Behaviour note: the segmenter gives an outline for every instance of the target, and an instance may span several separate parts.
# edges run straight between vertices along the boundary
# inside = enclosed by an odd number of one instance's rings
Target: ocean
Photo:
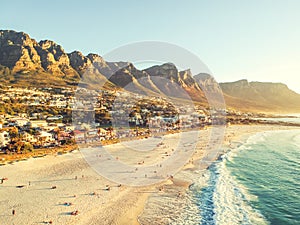
[[[211,165],[208,171],[201,178],[201,185],[196,183],[191,188],[192,201],[197,205],[199,214],[196,221],[186,221],[186,224],[218,225],[251,224],[258,225],[262,224],[281,225],[300,225],[300,130],[290,130],[288,131],[271,131],[259,133],[249,138],[249,139],[222,156],[222,158]]]

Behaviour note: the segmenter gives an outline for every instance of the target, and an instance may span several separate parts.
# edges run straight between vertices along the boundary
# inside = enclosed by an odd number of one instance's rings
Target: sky
[[[68,52],[78,50],[86,54],[91,52],[105,55],[117,47],[140,41],[161,41],[177,45],[197,55],[208,67],[218,82],[233,81],[246,78],[250,81],[279,82],[285,83],[292,89],[300,93],[300,1],[294,0],[194,0],[187,1],[173,0],[165,0],[139,1],[135,0],[119,1],[98,1],[54,0],[42,2],[37,0],[16,1],[2,1],[0,12],[0,29],[9,29],[26,32],[33,38],[37,40],[51,39],[61,45]]]

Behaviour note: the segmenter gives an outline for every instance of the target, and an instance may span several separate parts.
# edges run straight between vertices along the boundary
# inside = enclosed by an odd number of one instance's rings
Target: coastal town
[[[146,138],[152,135],[161,135],[171,132],[176,132],[191,129],[203,129],[213,124],[217,125],[244,124],[259,123],[251,117],[259,116],[251,113],[242,113],[237,111],[210,109],[199,106],[177,105],[161,97],[152,97],[126,92],[102,90],[96,91],[83,88],[72,89],[68,87],[60,88],[47,87],[43,88],[32,88],[9,87],[0,86],[0,151],[2,155],[11,155],[31,153],[56,149],[74,149],[75,144],[95,143],[108,144],[117,142],[122,139]]]
[[[300,94],[299,77],[300,1],[255,1],[54,1],[48,2],[26,1],[2,1],[0,42],[0,225],[245,225],[300,225]]]

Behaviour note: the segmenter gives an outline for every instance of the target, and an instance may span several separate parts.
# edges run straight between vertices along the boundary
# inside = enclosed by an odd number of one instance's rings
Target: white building
[[[32,143],[32,144],[37,142],[37,138],[33,135],[30,134],[26,132],[23,134],[23,139],[24,141]]]
[[[44,146],[46,146],[51,143],[54,143],[55,141],[55,139],[54,139],[52,134],[44,131],[42,131],[41,130],[40,135],[37,136],[37,139],[40,141],[42,141]]]
[[[8,145],[10,141],[10,137],[8,132],[6,131],[0,131],[0,147],[4,147]]]

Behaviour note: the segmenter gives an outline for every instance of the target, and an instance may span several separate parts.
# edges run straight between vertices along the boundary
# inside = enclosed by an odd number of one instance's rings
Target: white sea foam
[[[236,181],[226,166],[227,162],[233,162],[234,158],[238,155],[240,151],[246,150],[250,150],[252,144],[265,141],[266,137],[266,133],[259,133],[247,139],[246,144],[235,143],[236,147],[221,157],[221,160],[212,165],[209,171],[210,174],[206,181],[206,188],[203,188],[203,180],[202,183],[199,202],[201,217],[201,224],[212,224],[225,225],[246,224],[244,225],[253,224],[257,225],[264,224],[268,224],[267,220],[263,216],[263,215],[252,207],[250,201],[252,202],[257,200],[256,196],[251,195],[247,191],[247,189],[238,183]]]
[[[182,176],[187,177],[192,176],[191,179],[194,183],[184,201],[177,200],[173,203],[172,200],[165,201],[164,199],[156,200],[159,198],[153,199],[160,203],[154,207],[162,207],[162,210],[172,213],[173,217],[165,216],[166,221],[160,221],[156,224],[172,224],[181,225],[190,224],[213,225],[232,225],[239,224],[246,225],[251,224],[256,225],[269,224],[265,217],[258,211],[254,208],[253,204],[258,201],[258,197],[249,193],[246,188],[238,182],[230,168],[235,166],[237,157],[241,157],[240,153],[243,151],[253,151],[258,150],[252,146],[264,147],[265,143],[273,139],[286,138],[280,133],[285,131],[271,131],[269,132],[261,132],[246,139],[240,142],[232,142],[229,151],[224,150],[225,154],[219,158],[220,160],[212,164],[208,170],[202,170],[198,173],[194,171],[190,173],[188,171]],[[300,140],[299,129],[293,136],[297,144]],[[149,201],[149,207],[153,204]],[[278,132],[279,135],[273,136]],[[169,202],[169,204],[162,203]],[[153,215],[151,214],[149,218]]]
[[[230,225],[239,224],[253,224],[257,225],[262,224],[268,224],[267,222],[261,214],[251,207],[250,201],[254,201],[256,197],[250,195],[244,187],[237,183],[228,170],[225,165],[226,160],[218,163],[215,169],[216,175],[215,180],[216,178],[215,188],[213,196],[213,200],[215,216],[215,224],[223,225],[232,224]]]

